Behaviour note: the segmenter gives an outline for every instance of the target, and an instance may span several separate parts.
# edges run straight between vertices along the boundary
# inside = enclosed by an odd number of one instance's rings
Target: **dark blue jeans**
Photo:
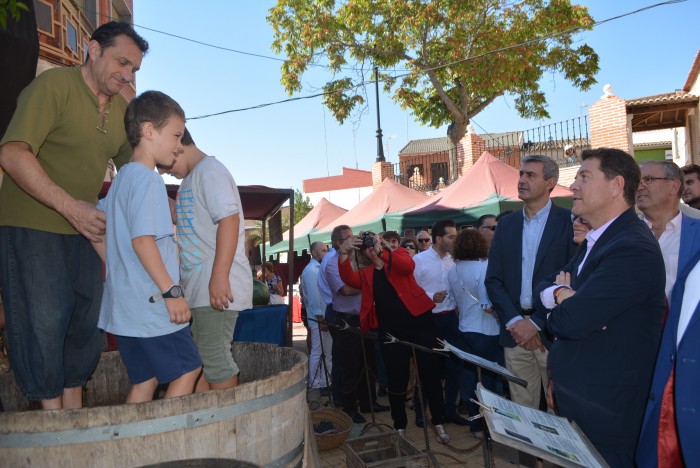
[[[490,336],[474,332],[460,332],[461,341],[455,345],[466,352],[483,358],[493,362],[501,362],[503,351],[499,344],[499,335]],[[468,398],[476,399],[475,391],[478,380],[477,368],[472,364],[465,362],[463,370],[462,390],[466,393]],[[488,390],[497,393],[498,379],[497,375],[487,370],[482,369],[481,373],[482,379],[482,385]],[[478,419],[470,423],[470,430],[473,432],[483,431],[483,425],[482,419]],[[469,417],[474,416],[479,413],[478,405],[470,401],[468,406],[469,408]]]
[[[457,414],[456,402],[459,391],[461,372],[463,366],[461,360],[451,352],[449,358],[445,359],[444,372],[445,415],[449,417]],[[457,347],[461,339],[458,328],[459,322],[457,314],[453,311],[451,313],[441,314],[433,314],[436,330],[437,337],[444,339]]]
[[[97,327],[103,289],[101,261],[88,241],[80,235],[64,235],[23,228],[0,227],[0,284],[5,309],[10,362],[17,384],[28,400],[45,400],[62,396],[63,389],[83,386],[97,365],[103,344],[103,334]]]

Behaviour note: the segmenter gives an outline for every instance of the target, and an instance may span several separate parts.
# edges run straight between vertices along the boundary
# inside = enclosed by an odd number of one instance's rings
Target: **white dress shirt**
[[[438,313],[456,309],[456,302],[452,293],[448,279],[448,272],[456,265],[448,252],[442,259],[431,245],[429,249],[414,256],[413,259],[415,263],[414,276],[417,282],[425,291],[432,300],[435,293],[441,291],[447,291],[447,295],[443,302],[437,304],[432,313]]]
[[[666,275],[666,282],[665,289],[666,297],[670,300],[672,290],[676,280],[680,246],[682,215],[680,212],[666,224],[665,228],[658,241],[664,260]],[[648,225],[651,230],[653,224],[644,215],[641,219]]]
[[[595,244],[605,231],[619,216],[616,216],[598,229],[591,230],[586,234],[587,248],[586,253],[577,270],[577,274],[580,274],[582,268],[585,263],[590,252]],[[556,301],[553,293],[560,285],[554,285],[542,291],[540,297],[543,305],[548,309],[554,309],[556,306]]]

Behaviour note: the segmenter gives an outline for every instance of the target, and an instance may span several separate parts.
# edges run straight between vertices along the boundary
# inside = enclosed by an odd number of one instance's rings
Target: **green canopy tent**
[[[430,226],[435,222],[442,219],[452,219],[458,227],[473,224],[483,214],[496,214],[509,209],[519,209],[523,204],[518,198],[518,187],[519,171],[497,159],[488,152],[484,152],[469,171],[443,191],[423,203],[404,212],[387,215],[386,228],[400,233],[409,228],[417,229]],[[556,185],[551,195],[552,200],[560,206],[571,207],[571,192],[563,186]]]

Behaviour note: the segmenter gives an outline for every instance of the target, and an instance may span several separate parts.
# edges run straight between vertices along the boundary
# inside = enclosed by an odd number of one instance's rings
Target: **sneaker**
[[[442,424],[438,425],[434,425],[434,429],[437,441],[442,444],[448,444],[450,440],[450,438]]]

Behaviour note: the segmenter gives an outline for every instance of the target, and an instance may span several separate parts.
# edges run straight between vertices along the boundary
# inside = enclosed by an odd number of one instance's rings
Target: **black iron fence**
[[[519,169],[523,157],[535,154],[545,155],[555,160],[560,167],[568,167],[580,164],[580,155],[582,150],[590,148],[588,121],[587,116],[580,117],[527,130],[494,134],[479,134],[474,147],[477,157],[486,151],[510,166]],[[457,161],[458,174],[450,174],[450,150],[416,154],[401,154],[399,163],[394,164],[394,179],[401,184],[422,192],[438,191],[453,182],[469,165],[465,165],[465,151],[461,148],[456,148],[453,157]]]
[[[557,162],[560,167],[567,167],[580,164],[580,154],[582,150],[590,148],[588,120],[586,115],[576,118],[523,131],[495,134],[479,135],[483,141],[481,151],[489,151],[493,156],[514,167],[518,168],[523,157],[534,154],[542,154],[551,158]]]

